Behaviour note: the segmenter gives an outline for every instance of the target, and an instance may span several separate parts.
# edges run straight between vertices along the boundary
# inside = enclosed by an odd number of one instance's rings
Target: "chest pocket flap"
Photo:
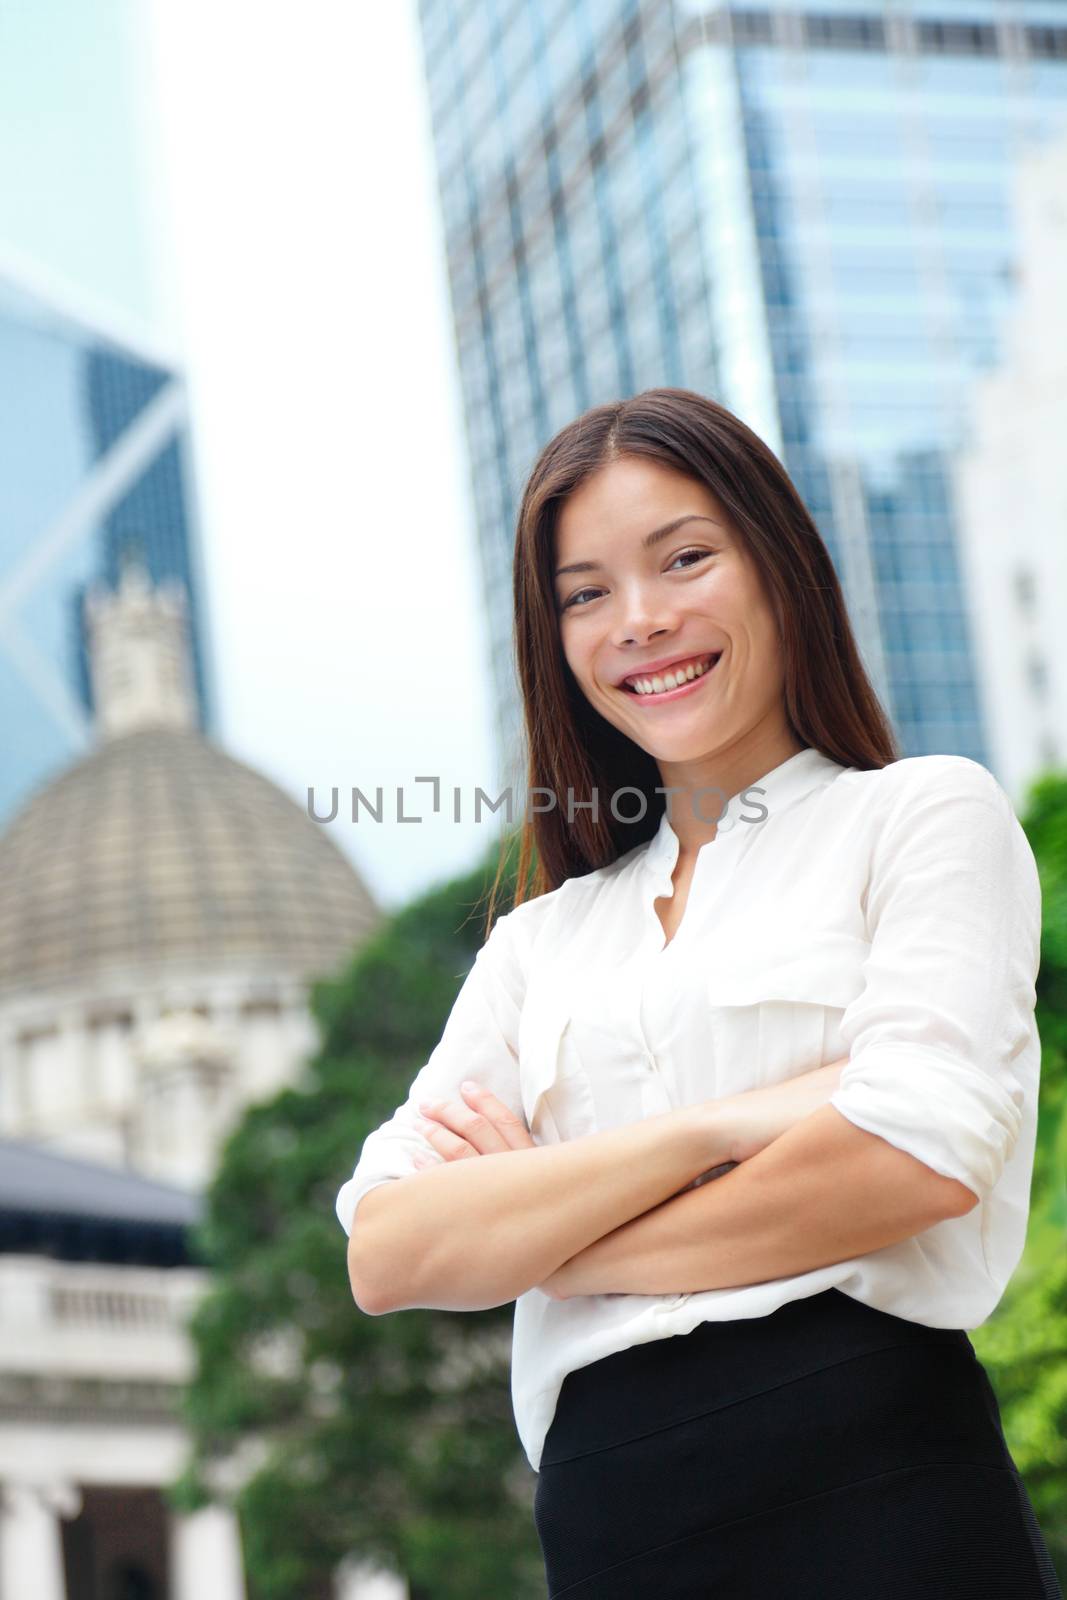
[[[871,948],[867,940],[840,931],[817,927],[806,930],[776,930],[773,940],[762,939],[757,932],[717,959],[705,981],[709,1007],[710,1053],[717,1093],[724,1094],[782,1081],[798,1073],[824,1065],[846,1053],[839,1027],[845,1010],[866,986],[863,966]]]

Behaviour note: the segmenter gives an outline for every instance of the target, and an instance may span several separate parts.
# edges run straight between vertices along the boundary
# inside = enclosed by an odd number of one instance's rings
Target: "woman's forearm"
[[[727,1158],[716,1120],[717,1102],[711,1101],[559,1144],[488,1154],[431,1167],[368,1191],[357,1204],[348,1246],[349,1279],[358,1306],[370,1314],[416,1307],[475,1311],[507,1303],[538,1283],[585,1247],[668,1198],[709,1168]]]
[[[556,1269],[601,1238],[681,1192],[714,1167],[747,1158],[826,1099],[837,1083],[845,1058],[788,1081],[655,1116],[627,1126],[556,1145],[509,1151],[445,1163],[368,1191],[356,1207],[348,1249],[348,1275],[357,1305],[371,1313],[417,1307],[474,1310],[506,1303],[529,1288],[543,1284]]]
[[[746,1285],[809,1271],[896,1243],[950,1216],[961,1215],[976,1202],[973,1195],[881,1137],[855,1126],[831,1105],[823,1105],[724,1176],[670,1198],[587,1247],[552,1274],[547,1285],[563,1297],[601,1293],[665,1294]]]

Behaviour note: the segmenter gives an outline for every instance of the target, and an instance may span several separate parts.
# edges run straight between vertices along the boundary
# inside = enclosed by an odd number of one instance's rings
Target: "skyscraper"
[[[1067,437],[1067,318],[1062,310],[1067,273],[1067,129],[1020,166],[1015,212],[1022,242],[1017,302],[1003,346],[1003,360],[972,388],[972,441],[957,463],[955,497],[962,533],[961,548],[978,655],[979,683],[994,764],[1010,792],[1022,793],[1035,773],[1067,761],[1067,653],[1064,648],[1063,620],[1067,613],[1067,476],[1064,471],[1064,441]]]
[[[1018,155],[1067,124],[1067,7],[1059,0],[794,0],[769,6],[657,0],[419,0],[478,528],[492,634],[498,733],[509,776],[517,775],[517,696],[510,651],[510,565],[519,489],[538,449],[558,427],[588,406],[662,384],[694,388],[727,404],[762,435],[785,463],[831,549],[868,666],[908,755],[941,750],[988,761],[960,570],[950,462],[966,438],[966,393],[974,373],[992,364],[1013,294],[1015,234],[1009,199]]]
[[[82,598],[95,579],[115,589],[125,557],[139,557],[156,582],[178,578],[186,590],[197,725],[207,733],[213,722],[211,672],[194,529],[184,381],[173,359],[74,303],[68,294],[0,269],[0,718],[5,756],[0,765],[0,827],[28,793],[89,748],[93,709]]]

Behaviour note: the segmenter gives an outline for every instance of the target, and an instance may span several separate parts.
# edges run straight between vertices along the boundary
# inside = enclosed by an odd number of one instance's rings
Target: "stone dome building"
[[[353,866],[320,825],[275,784],[215,746],[194,727],[180,588],[151,589],[143,569],[128,564],[117,592],[91,595],[91,673],[97,710],[98,746],[29,798],[0,839],[0,1133],[196,1188],[212,1173],[219,1143],[246,1105],[293,1081],[317,1042],[307,1003],[309,984],[343,964],[372,931],[381,914]]]
[[[91,980],[105,986],[131,970],[160,972],[188,964],[211,968],[253,962],[305,979],[334,966],[372,926],[376,912],[366,888],[323,829],[274,784],[186,727],[146,727],[110,740],[30,799],[0,839],[4,894],[0,909],[0,995]]]
[[[182,1467],[189,1446],[178,1400],[194,1364],[186,1320],[208,1285],[208,1272],[187,1257],[185,1233],[199,1214],[221,1142],[246,1106],[297,1080],[318,1042],[308,1003],[309,983],[347,962],[381,917],[357,872],[319,824],[273,783],[212,744],[195,729],[181,589],[152,590],[143,571],[127,564],[116,593],[95,593],[89,604],[97,747],[31,796],[0,837],[0,1596],[53,1600],[133,1592],[150,1600],[245,1600],[241,1539],[228,1488],[210,1507],[180,1515],[162,1497]],[[354,1573],[338,1584],[338,1596],[396,1595],[396,1588]]]

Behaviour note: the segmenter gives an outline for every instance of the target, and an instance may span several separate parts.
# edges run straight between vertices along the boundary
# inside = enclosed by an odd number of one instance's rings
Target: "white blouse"
[[[668,944],[653,904],[669,895],[680,842],[665,813],[652,840],[497,919],[463,984],[439,1041],[395,1114],[367,1137],[354,1171],[337,1195],[336,1214],[349,1234],[358,1200],[374,1186],[411,1174],[416,1150],[442,1160],[414,1126],[419,1099],[460,1099],[459,1081],[471,1077],[523,1115],[536,1144],[553,1143],[795,1075],[848,1055],[832,1103],[844,1116],[970,1188],[980,1200],[973,1209],[871,1253],[771,1281],[671,1295],[599,1294],[556,1301],[534,1287],[515,1301],[511,1385],[517,1432],[535,1471],[566,1372],[634,1344],[688,1332],[701,1321],[755,1317],[833,1286],[873,1306],[929,1326],[974,1329],[992,1312],[1023,1252],[1035,1142],[1041,1049],[1034,1014],[1040,951],[1041,893],[1034,857],[1008,796],[984,766],[953,754],[910,757],[873,771],[846,767],[807,747],[732,799],[715,837],[699,850],[682,922]]]

